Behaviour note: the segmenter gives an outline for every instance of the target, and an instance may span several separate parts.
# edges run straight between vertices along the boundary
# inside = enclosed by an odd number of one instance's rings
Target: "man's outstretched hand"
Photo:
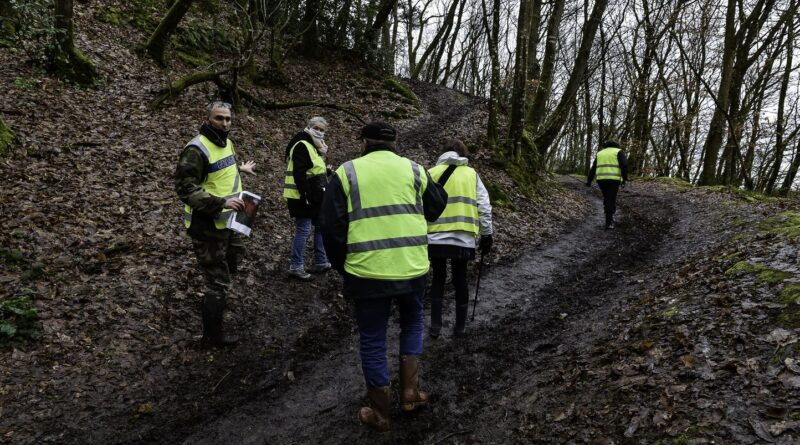
[[[255,175],[255,171],[254,170],[256,165],[254,161],[248,161],[244,163],[239,167],[240,171]]]

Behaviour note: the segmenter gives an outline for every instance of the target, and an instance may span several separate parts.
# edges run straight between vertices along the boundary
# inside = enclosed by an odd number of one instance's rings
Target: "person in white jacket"
[[[438,158],[436,166],[429,170],[432,179],[442,185],[448,194],[448,204],[441,216],[434,222],[428,224],[428,249],[433,275],[430,292],[431,300],[431,319],[429,335],[434,338],[439,337],[442,326],[442,309],[447,260],[450,260],[452,279],[455,288],[456,308],[456,317],[453,333],[456,337],[464,336],[468,309],[467,270],[467,261],[475,259],[476,243],[482,255],[488,254],[491,249],[493,232],[490,200],[488,192],[476,171],[468,165],[468,159],[463,156],[466,152],[466,146],[458,139],[447,142],[445,152]]]

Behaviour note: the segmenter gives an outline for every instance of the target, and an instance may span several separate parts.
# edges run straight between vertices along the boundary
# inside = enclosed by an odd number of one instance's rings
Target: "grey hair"
[[[308,124],[308,128],[312,128],[316,125],[320,125],[325,127],[325,128],[329,127],[327,121],[322,117],[320,116],[316,116],[309,119]]]
[[[208,115],[210,116],[212,111],[217,108],[222,108],[230,110],[232,109],[232,105],[230,103],[218,100],[216,100],[209,103],[206,108]]]

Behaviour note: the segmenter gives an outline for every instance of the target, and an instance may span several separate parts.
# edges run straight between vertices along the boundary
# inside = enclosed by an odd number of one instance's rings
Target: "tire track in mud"
[[[253,401],[208,424],[186,439],[184,443],[435,443],[442,441],[476,443],[503,443],[519,439],[515,432],[501,427],[511,411],[515,417],[525,416],[525,397],[536,395],[516,393],[514,388],[559,380],[558,370],[547,369],[547,357],[573,345],[568,342],[585,342],[614,306],[608,295],[628,271],[657,259],[655,252],[671,224],[671,206],[651,196],[629,194],[620,207],[621,220],[616,231],[603,232],[601,202],[596,196],[591,200],[596,210],[592,218],[577,222],[556,239],[537,249],[524,254],[512,263],[484,271],[478,317],[470,325],[467,339],[451,340],[447,326],[441,339],[433,341],[427,338],[422,363],[422,388],[431,391],[432,403],[428,409],[407,416],[397,409],[397,321],[390,322],[389,353],[393,392],[393,428],[391,433],[376,434],[361,426],[355,418],[364,390],[357,352],[357,334],[343,338],[340,347],[312,363],[285,392]],[[577,187],[576,183],[565,183],[569,187]]]

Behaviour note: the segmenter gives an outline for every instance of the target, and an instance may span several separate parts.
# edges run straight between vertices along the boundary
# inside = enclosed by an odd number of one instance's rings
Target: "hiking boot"
[[[387,386],[375,388],[368,388],[367,394],[369,406],[363,407],[359,410],[358,417],[362,423],[379,432],[387,432],[390,428],[389,416],[390,404],[390,388]]]
[[[303,269],[291,269],[291,267],[288,271],[288,275],[291,277],[298,279],[302,281],[311,281],[312,279],[312,275],[307,272]]]
[[[235,345],[238,339],[234,337],[229,337],[224,335],[223,326],[223,314],[226,303],[225,291],[222,289],[211,288],[205,296],[201,307],[201,311],[203,327],[203,336],[201,340],[201,346],[205,348],[214,347],[226,347]]]
[[[316,264],[309,268],[309,272],[312,273],[322,273],[326,272],[332,268],[332,264],[328,262],[320,264]]]
[[[427,405],[429,397],[427,393],[419,390],[418,385],[418,373],[419,369],[417,357],[413,356],[401,355],[400,358],[401,409],[406,412],[411,412],[423,406]]]

